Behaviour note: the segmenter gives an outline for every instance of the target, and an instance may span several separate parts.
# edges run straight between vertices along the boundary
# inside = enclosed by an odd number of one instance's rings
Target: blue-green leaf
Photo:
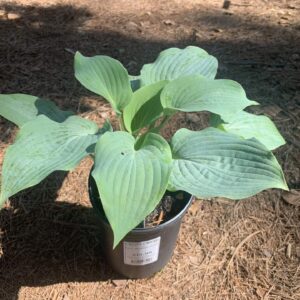
[[[145,138],[139,149],[135,149],[135,139],[127,132],[119,132],[107,133],[98,141],[96,146],[95,163],[94,169],[92,173],[99,191],[102,204],[106,215],[113,230],[114,236],[114,248],[126,234],[140,223],[156,206],[161,199],[166,189],[171,168],[172,157],[169,145],[161,136],[151,133]]]
[[[103,97],[110,102],[113,108],[117,113],[121,113],[126,105],[128,104],[132,96],[132,91],[128,72],[120,62],[110,57],[101,55],[90,57],[86,57],[76,51],[74,66],[75,70],[75,76],[81,84],[91,91]]]
[[[237,135],[246,138],[244,139],[255,138],[258,140],[270,150],[273,150],[285,144],[285,141],[277,129],[275,125],[268,117],[260,115],[256,115],[241,111],[232,117],[228,123],[224,122],[216,116],[213,117],[214,126],[226,131]]]
[[[184,190],[199,197],[209,197],[220,196],[235,199],[245,198],[253,195],[265,189],[274,188],[288,189],[281,168],[272,152],[268,151],[261,143],[254,139],[246,140],[235,135],[213,128],[208,128],[199,132],[195,132],[185,129],[181,129],[173,136],[171,145],[173,154],[173,166],[169,184],[172,189]]]
[[[129,75],[130,83],[133,93],[134,92],[140,88],[141,86],[141,85],[140,81],[139,76],[137,76]]]
[[[53,102],[38,97],[25,94],[0,94],[0,115],[5,118],[19,126],[21,126],[26,123],[35,119],[39,115],[45,115],[50,119],[57,122],[61,122],[65,121],[68,117],[74,114],[73,112],[69,111],[63,111],[58,108]]]
[[[167,49],[161,52],[154,63],[144,65],[141,71],[140,79],[142,86],[151,84],[163,80],[174,80],[180,77],[191,75],[202,75],[208,78],[214,78],[217,72],[218,64],[217,59],[209,54],[204,50],[198,47],[193,46],[189,46],[184,49],[172,48]]]
[[[62,123],[57,123],[42,115],[34,120],[23,125],[17,136],[15,143],[8,148],[5,154],[2,172],[2,179],[0,199],[0,206],[9,197],[24,189],[37,184],[55,170],[70,170],[77,166],[80,161],[92,151],[94,145],[99,137],[96,134],[98,130],[97,124],[88,120],[75,116],[70,117]]]
[[[171,111],[175,111],[177,110],[187,112],[209,111],[221,115],[223,119],[227,120],[232,115],[242,110],[249,105],[256,105],[258,102],[248,100],[245,92],[241,85],[234,81],[230,80],[218,80],[208,79],[199,75],[193,75],[177,79],[167,84],[161,94],[161,103],[165,110]]]
[[[162,81],[143,87],[134,92],[133,97],[130,103],[125,107],[123,117],[125,126],[128,131],[133,132],[150,124],[154,121],[160,117],[163,112],[163,108],[160,101],[160,93],[162,89],[167,83],[167,81]]]

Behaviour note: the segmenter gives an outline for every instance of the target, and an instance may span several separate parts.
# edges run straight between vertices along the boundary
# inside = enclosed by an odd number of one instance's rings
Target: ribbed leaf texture
[[[44,116],[38,116],[36,119],[23,125],[14,144],[7,149],[4,160],[2,171],[2,179],[0,199],[0,206],[9,197],[24,189],[37,184],[55,170],[72,170],[83,158],[89,154],[98,138],[97,134],[98,128],[95,123],[76,116],[72,116],[62,123],[55,122]]]
[[[133,93],[133,97],[131,101],[124,110],[124,122],[126,127],[129,132],[133,132],[150,124],[161,116],[163,112],[163,108],[161,104],[160,97],[160,93],[162,89],[167,83],[167,81],[161,81],[141,88]]]
[[[230,80],[218,80],[208,79],[202,76],[196,75],[193,75],[175,80],[166,85],[161,94],[161,101],[164,108],[168,110],[190,112],[207,111],[219,114],[226,120],[232,115],[242,110],[247,106],[256,104],[258,103],[247,99],[245,92],[241,85],[234,81]]]
[[[181,129],[176,133],[172,139],[173,166],[169,184],[170,188],[180,190],[184,190],[199,197],[209,197],[220,196],[235,199],[239,199],[249,197],[265,189],[274,188],[288,189],[281,168],[273,154],[264,147],[261,143],[254,139],[246,140],[235,135],[213,128],[208,128],[198,132],[194,132],[186,129]]]
[[[183,76],[194,75],[202,75],[208,78],[213,78],[216,76],[218,65],[217,59],[209,54],[204,50],[198,47],[193,46],[189,46],[184,49],[172,48],[167,49],[161,52],[154,63],[144,65],[141,71],[140,79],[140,83],[142,86],[151,84],[163,80],[167,80],[171,81]]]
[[[91,57],[86,57],[77,52],[75,56],[74,69],[75,67],[75,76],[82,85],[91,91],[101,96],[111,103],[114,110],[119,114],[129,102],[132,96],[132,91],[129,76],[127,71],[119,61],[107,56],[100,55]]]
[[[228,123],[224,122],[221,118],[215,115],[213,116],[214,120],[213,119],[214,126],[247,139],[251,138],[255,138],[258,140],[270,150],[273,150],[285,144],[285,141],[277,129],[275,125],[267,116],[257,115],[252,114],[242,111],[232,117]]]
[[[111,133],[106,133],[97,143],[96,148],[95,165],[92,174],[96,182],[100,195],[102,204],[106,215],[113,230],[114,236],[114,248],[126,234],[140,223],[156,206],[161,199],[166,190],[172,163],[172,158],[169,145],[161,136],[151,133],[145,138],[139,149],[135,150],[135,139],[129,134],[125,132],[115,132]]]
[[[45,115],[50,119],[57,122],[63,122],[65,119],[74,114],[73,112],[69,111],[63,111],[58,108],[53,102],[38,97],[25,94],[0,94],[0,115],[5,118],[19,126],[21,126],[26,123],[33,120],[40,115]]]

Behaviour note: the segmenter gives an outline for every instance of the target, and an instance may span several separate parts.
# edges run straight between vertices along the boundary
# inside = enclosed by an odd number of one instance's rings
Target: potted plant
[[[93,122],[75,115],[71,112],[62,111],[51,102],[37,97],[21,94],[0,95],[0,114],[20,127],[15,143],[7,148],[3,164],[0,205],[9,197],[22,190],[38,183],[55,170],[71,170],[85,157],[91,154],[94,158],[94,164],[89,180],[89,189],[91,200],[102,221],[105,234],[107,255],[114,268],[127,277],[146,277],[156,272],[166,264],[172,254],[182,217],[193,196],[204,198],[219,196],[235,199],[246,198],[268,188],[288,189],[282,170],[271,150],[285,144],[284,140],[270,119],[265,116],[259,116],[243,111],[246,107],[259,104],[248,99],[241,85],[231,80],[215,79],[218,64],[217,59],[199,47],[189,46],[184,49],[172,48],[162,51],[154,63],[144,65],[139,76],[131,76],[119,61],[107,56],[85,57],[77,51],[74,65],[76,77],[83,86],[109,101],[119,120],[120,129],[114,132],[108,120],[101,129]],[[168,142],[159,132],[178,111],[185,112],[207,111],[211,113],[211,127],[196,132],[181,127]],[[147,220],[153,225],[153,214],[159,215],[158,226],[143,228]]]

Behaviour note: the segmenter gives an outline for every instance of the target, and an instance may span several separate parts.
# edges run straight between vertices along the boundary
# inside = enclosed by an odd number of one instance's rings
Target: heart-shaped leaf
[[[25,94],[0,94],[0,115],[19,126],[21,126],[27,122],[31,121],[39,115],[46,115],[50,119],[57,122],[61,122],[66,121],[64,120],[75,113],[68,111],[63,111],[58,108],[53,102],[38,97]]]
[[[216,58],[210,55],[204,50],[198,47],[193,46],[189,46],[184,49],[170,48],[161,52],[154,63],[144,65],[141,71],[140,77],[142,86],[151,84],[163,80],[167,80],[171,81],[180,77],[191,75],[202,75],[208,78],[214,78],[217,72],[218,62]]]
[[[218,80],[208,79],[202,76],[196,75],[192,75],[182,78],[180,78],[171,82],[166,85],[161,94],[161,102],[163,107],[170,112],[178,110],[188,112],[208,111],[221,115],[223,119],[227,120],[232,115],[242,110],[249,105],[255,105],[258,103],[247,99],[244,89],[237,82],[230,80]]]
[[[167,81],[161,81],[141,88],[133,93],[133,97],[130,103],[125,107],[123,116],[125,125],[128,131],[133,132],[150,124],[161,116],[163,109],[160,100],[160,92],[167,83]]]
[[[110,57],[101,55],[90,57],[86,57],[78,52],[76,52],[74,64],[75,72],[75,76],[82,85],[91,91],[103,97],[110,102],[113,108],[117,113],[121,113],[126,105],[128,104],[132,96],[132,91],[128,72],[120,62]]]
[[[195,132],[185,129],[181,129],[176,133],[172,139],[173,165],[169,183],[172,189],[184,190],[199,197],[209,197],[220,196],[235,199],[245,198],[253,195],[265,189],[274,188],[288,189],[281,168],[273,154],[264,147],[261,143],[254,139],[246,140],[235,135],[213,128],[208,128],[199,132]]]
[[[105,213],[114,232],[114,248],[126,234],[140,223],[156,206],[161,199],[166,189],[170,172],[172,158],[169,145],[161,136],[151,133],[146,137],[139,149],[135,149],[135,140],[129,133],[123,132],[115,132],[111,133],[107,133],[98,141],[96,146],[95,163],[94,169],[92,173],[98,188],[101,200]]]
[[[260,115],[255,115],[242,111],[233,116],[228,123],[223,122],[221,118],[215,115],[213,117],[213,122],[214,126],[226,131],[248,139],[251,138],[255,138],[258,140],[270,150],[273,150],[285,144],[285,141],[277,129],[275,125],[268,117]]]
[[[76,116],[72,116],[62,123],[55,122],[42,115],[34,120],[23,125],[17,136],[15,143],[8,148],[5,155],[2,171],[2,179],[0,199],[0,206],[9,197],[24,189],[37,184],[55,170],[72,170],[84,157],[88,155],[99,137],[96,135],[98,128],[95,123]]]

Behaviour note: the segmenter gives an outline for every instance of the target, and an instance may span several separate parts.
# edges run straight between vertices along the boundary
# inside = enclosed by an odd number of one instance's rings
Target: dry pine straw
[[[51,286],[30,288],[26,287],[21,288],[20,295],[21,299],[31,299],[29,294],[40,295],[55,295],[60,299],[66,293],[70,299],[83,299],[83,295],[90,295],[90,299],[186,299],[202,299],[203,295],[208,299],[299,299],[299,282],[300,278],[299,261],[300,256],[298,224],[294,224],[295,216],[300,214],[297,208],[293,212],[289,206],[279,200],[280,193],[274,193],[264,192],[261,196],[235,203],[224,199],[217,199],[210,201],[196,201],[190,209],[183,223],[176,250],[172,259],[165,269],[154,277],[146,280],[122,280],[116,279],[100,282],[70,282],[66,284],[61,283]],[[70,235],[68,244],[77,245],[78,250],[62,248],[64,258],[79,255],[78,260],[82,260],[80,250],[90,257],[84,262],[88,264],[99,257],[94,257],[93,249],[88,249],[78,231],[78,221],[70,220],[60,225],[70,227],[69,231]],[[48,231],[42,233],[40,238],[47,238],[46,234],[52,233]],[[90,265],[92,273],[101,271]],[[62,269],[69,267],[67,262],[58,260],[64,264]],[[98,267],[108,270],[102,261]],[[88,225],[81,224],[82,230]],[[59,212],[68,215],[66,211]]]
[[[22,192],[15,210],[9,203],[6,207],[6,213],[0,215],[2,227],[3,252],[2,271],[5,267],[4,285],[20,281],[21,288],[19,294],[20,299],[44,299],[46,294],[51,299],[82,299],[87,295],[92,299],[203,299],[242,299],[300,299],[300,281],[299,206],[292,206],[281,200],[281,191],[267,191],[244,201],[236,202],[221,198],[195,201],[184,220],[175,252],[171,261],[162,271],[152,278],[144,280],[120,280],[107,266],[99,253],[101,241],[97,235],[97,222],[91,214],[84,211],[84,207],[90,206],[86,189],[86,180],[92,161],[88,159],[66,177],[56,196],[58,202],[50,203],[47,199],[52,199],[59,184],[59,177],[54,176],[39,186],[32,192]],[[183,121],[180,114],[166,130],[170,131]],[[38,204],[30,199],[31,196],[38,197],[46,202]],[[91,276],[80,275],[89,271]],[[201,118],[204,126],[207,118]],[[28,268],[34,268],[28,274]]]
[[[280,191],[270,190],[246,200],[234,202],[219,198],[208,201],[200,200],[195,202],[185,217],[173,258],[166,267],[152,278],[141,280],[123,280],[118,278],[106,264],[100,253],[101,243],[97,228],[97,221],[91,211],[86,189],[87,177],[92,161],[88,159],[80,164],[79,168],[67,175],[56,174],[36,187],[14,197],[0,213],[0,299],[65,299],[236,299],[263,299],[267,300],[300,299],[300,217],[299,206],[286,203],[282,200]],[[276,152],[291,187],[299,190],[299,119],[299,43],[299,1],[231,1],[231,7],[224,13],[218,0],[156,1],[112,1],[107,4],[88,0],[65,1],[20,0],[16,2],[6,1],[0,3],[12,3],[11,7],[0,8],[0,42],[1,92],[9,93],[20,91],[49,97],[62,107],[70,108],[101,125],[105,119],[113,116],[109,106],[79,87],[73,77],[71,56],[64,48],[79,49],[86,54],[104,53],[121,59],[133,75],[140,66],[156,56],[165,47],[192,44],[206,48],[220,59],[220,77],[236,79],[246,86],[251,97],[262,102],[263,106],[254,108],[254,112],[267,114],[273,119],[289,143]],[[163,132],[169,138],[176,129],[183,126],[196,130],[207,126],[207,116],[179,114]],[[15,135],[16,128],[0,119],[1,157]]]

